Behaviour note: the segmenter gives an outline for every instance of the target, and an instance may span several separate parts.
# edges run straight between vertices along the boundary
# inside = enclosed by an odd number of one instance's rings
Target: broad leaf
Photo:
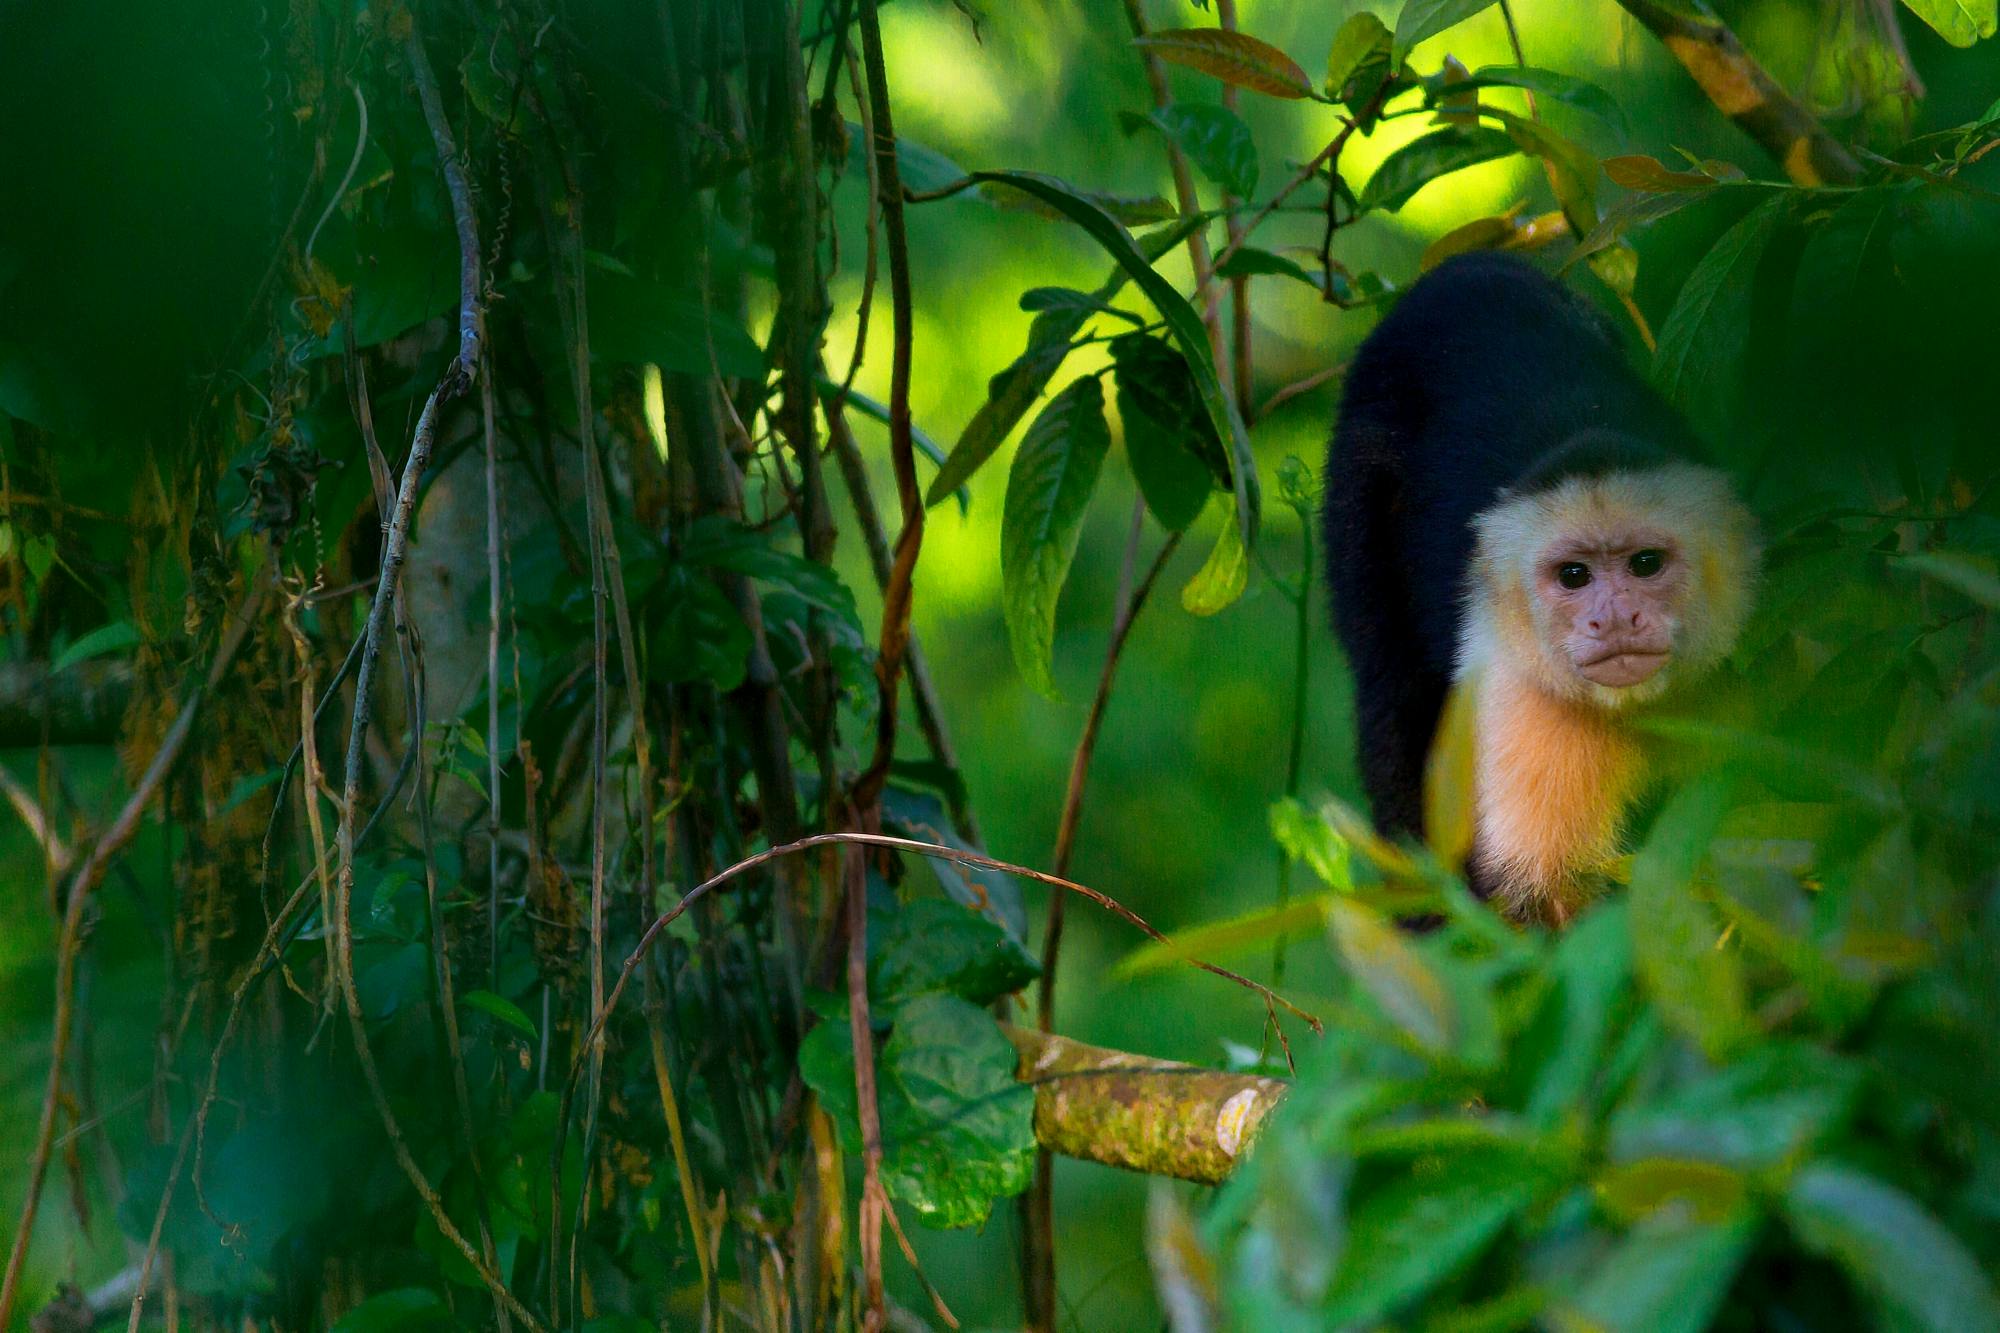
[[[659,364],[664,370],[700,376],[755,377],[764,373],[764,352],[747,333],[718,309],[704,307],[699,299],[685,290],[613,273],[592,274],[589,287],[590,352],[594,358],[609,362]]]
[[[79,662],[123,650],[140,643],[139,633],[129,621],[117,621],[85,633],[70,644],[51,664],[49,674],[54,675]]]
[[[1721,928],[1708,906],[1692,895],[1693,878],[1726,807],[1727,785],[1710,779],[1685,787],[1670,800],[1632,864],[1630,896],[1630,923],[1638,974],[1669,1023],[1698,1042],[1713,1056],[1730,1048],[1745,1032],[1745,986],[1737,953],[1717,946]]]
[[[1456,1034],[1456,1017],[1450,995],[1436,973],[1395,925],[1355,898],[1335,897],[1328,914],[1334,942],[1349,975],[1391,1021],[1423,1049],[1440,1052],[1450,1046]]]
[[[921,1220],[938,1227],[978,1226],[985,1221],[995,1200],[1020,1193],[1031,1179],[1035,1150],[1032,1089],[1016,1081],[1017,1055],[991,1014],[950,994],[935,993],[916,997],[898,1008],[892,1032],[877,1061],[878,1107],[882,1126],[883,1182],[894,1199],[910,1206]],[[799,1048],[799,1073],[836,1121],[848,1153],[859,1156],[860,1144],[850,1026],[842,1017],[820,1023]]]
[[[1325,90],[1328,97],[1339,97],[1360,69],[1373,58],[1386,58],[1392,46],[1391,34],[1378,16],[1364,11],[1349,16],[1336,33],[1328,51]]]
[[[705,681],[726,692],[742,682],[752,637],[736,607],[711,579],[679,564],[662,580],[660,614],[649,646],[648,671],[655,679],[676,683]]]
[[[1050,672],[1057,602],[1080,536],[1083,518],[1109,445],[1101,385],[1095,376],[1082,376],[1056,396],[1030,426],[1016,453],[1010,471],[1002,525],[1002,600],[1010,641],[1017,666],[1037,690],[1053,697],[1056,688]]]
[[[1182,608],[1192,615],[1205,616],[1219,613],[1240,598],[1247,584],[1249,563],[1239,524],[1225,521],[1219,531],[1215,546],[1203,564],[1183,587],[1181,596]]]
[[[1399,66],[1415,46],[1424,40],[1453,26],[1490,6],[1495,0],[1407,0],[1397,17],[1392,48],[1392,61]]]
[[[1626,128],[1625,116],[1618,104],[1604,89],[1584,79],[1550,70],[1524,66],[1485,66],[1451,87],[1454,92],[1466,88],[1513,87],[1574,107],[1589,114],[1622,133]]]
[[[899,180],[904,189],[918,193],[937,192],[963,179],[966,174],[962,168],[938,151],[899,135],[895,143]],[[859,123],[847,121],[848,152],[845,170],[852,179],[865,182],[869,175],[868,157],[875,151],[872,140]]]
[[[1821,1161],[1795,1175],[1783,1201],[1785,1217],[1803,1244],[1836,1261],[1883,1306],[1892,1327],[1941,1333],[2000,1328],[2000,1304],[1978,1260],[1955,1235],[1908,1195],[1873,1177],[1842,1165]]]
[[[1806,1156],[1836,1131],[1851,1111],[1860,1086],[1859,1072],[1842,1059],[1801,1043],[1787,1042],[1754,1048],[1750,1054],[1715,1073],[1620,1110],[1611,1121],[1606,1150],[1613,1161],[1626,1163],[1664,1157],[1698,1159],[1748,1171],[1772,1167]]]
[[[1186,362],[1177,349],[1160,339],[1140,334],[1127,334],[1113,341],[1119,411],[1123,426],[1127,458],[1149,509],[1165,528],[1182,531],[1198,517],[1227,465],[1210,423],[1201,412],[1199,398]]]
[[[1484,1153],[1455,1156],[1440,1172],[1408,1173],[1394,1184],[1360,1201],[1350,1214],[1343,1260],[1324,1311],[1326,1328],[1370,1327],[1470,1263],[1539,1194],[1545,1183],[1544,1170],[1519,1155]]]
[[[1992,37],[2000,27],[2000,7],[1995,0],[1903,0],[1906,6],[1948,42],[1957,47],[1970,47],[1980,39]]]
[[[1138,315],[1112,306],[1108,301],[1094,293],[1059,287],[1036,287],[1023,293],[1019,301],[1021,310],[1038,313],[1044,311],[1065,310],[1104,314],[1138,325],[1143,325],[1145,321]]]
[[[1630,189],[1651,193],[1704,192],[1721,183],[1716,177],[1704,172],[1671,169],[1649,155],[1624,155],[1603,159],[1603,171],[1614,183]]]
[[[1254,193],[1259,176],[1259,163],[1255,144],[1248,126],[1233,112],[1221,106],[1196,103],[1173,103],[1149,113],[1141,122],[1156,127],[1174,144],[1214,183],[1237,198],[1247,198]]]
[[[1170,61],[1202,71],[1232,85],[1286,99],[1310,98],[1314,89],[1303,69],[1282,51],[1245,33],[1214,28],[1162,30],[1134,39],[1133,44]]]
[[[1768,244],[1790,205],[1782,194],[1758,206],[1722,235],[1689,275],[1659,331],[1652,375],[1663,394],[1709,426],[1726,419],[1734,408],[1750,326],[1754,278]]]
[[[538,1031],[534,1023],[519,1006],[490,990],[476,989],[460,995],[457,999],[461,1005],[480,1011],[532,1039],[537,1037]]]
[[[1464,128],[1449,127],[1432,132],[1399,148],[1380,164],[1361,192],[1356,204],[1359,213],[1379,209],[1396,211],[1426,185],[1440,177],[1477,164],[1513,155],[1519,148],[1508,134],[1485,127]]]
[[[870,993],[875,1002],[896,1006],[919,995],[942,991],[981,1006],[1020,989],[1040,974],[1039,964],[1000,925],[956,903],[924,898],[900,907],[883,929],[873,932],[870,965]]]
[[[1756,1216],[1747,1213],[1711,1224],[1666,1221],[1637,1228],[1597,1263],[1563,1312],[1570,1317],[1556,1326],[1601,1329],[1609,1333],[1702,1333],[1716,1313],[1757,1233]]]

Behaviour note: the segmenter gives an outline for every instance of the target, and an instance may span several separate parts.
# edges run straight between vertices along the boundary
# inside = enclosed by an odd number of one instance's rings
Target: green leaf
[[[1003,607],[1015,663],[1036,690],[1053,697],[1056,688],[1050,672],[1057,603],[1080,537],[1083,518],[1109,445],[1101,385],[1094,376],[1082,376],[1053,398],[1030,426],[1017,451],[1010,470],[1003,519],[1001,549]]]
[[[1259,175],[1259,163],[1255,144],[1248,126],[1233,112],[1221,106],[1196,103],[1173,103],[1152,112],[1145,120],[1162,131],[1211,181],[1237,198],[1248,198],[1255,190]]]
[[[69,645],[55,660],[50,669],[50,674],[54,675],[79,662],[134,646],[141,640],[136,629],[129,621],[119,621],[99,627],[81,636]]]
[[[1142,334],[1126,334],[1113,341],[1111,348],[1116,366],[1117,397],[1128,460],[1149,509],[1164,527],[1174,531],[1185,529],[1198,517],[1227,465],[1210,423],[1200,410],[1198,395],[1184,358],[1176,348],[1162,340]]]
[[[1037,197],[1064,212],[1105,248],[1154,304],[1186,358],[1204,406],[1219,438],[1227,443],[1239,541],[1245,551],[1254,545],[1260,510],[1260,494],[1254,458],[1241,416],[1220,385],[1203,321],[1185,298],[1157,271],[1124,227],[1058,179],[1027,172],[980,172],[974,179],[1010,185]]]
[[[1729,1049],[1745,1032],[1745,985],[1737,952],[1717,946],[1721,930],[1708,906],[1691,895],[1695,872],[1726,809],[1729,792],[1723,781],[1703,780],[1683,788],[1669,801],[1633,862],[1630,891],[1630,925],[1638,974],[1670,1026],[1697,1040],[1712,1057]]]
[[[332,1333],[408,1333],[412,1330],[449,1327],[452,1321],[442,1299],[436,1292],[421,1288],[401,1288],[380,1293],[370,1297],[346,1312],[332,1326]]]
[[[1456,1037],[1456,1015],[1446,986],[1398,928],[1373,909],[1350,897],[1335,897],[1328,913],[1334,943],[1349,974],[1385,1015],[1420,1047],[1434,1052],[1447,1049]]]
[[[1357,1202],[1350,1214],[1343,1261],[1329,1296],[1322,1328],[1370,1327],[1468,1265],[1515,1217],[1532,1203],[1546,1182],[1542,1167],[1515,1155],[1484,1153],[1454,1156],[1438,1172],[1404,1173],[1386,1188]]]
[[[1325,819],[1309,811],[1294,798],[1286,797],[1273,803],[1268,813],[1269,825],[1274,839],[1288,856],[1304,862],[1320,879],[1332,888],[1343,893],[1352,891],[1352,845]]]
[[[1125,980],[1195,959],[1217,961],[1252,946],[1324,925],[1332,895],[1323,893],[1307,897],[1296,897],[1281,906],[1272,907],[1174,932],[1168,939],[1144,944],[1122,958],[1110,973],[1114,980]]]
[[[1425,39],[1447,29],[1487,8],[1495,0],[1406,0],[1396,22],[1391,56],[1393,63],[1400,66],[1414,47]]]
[[[1161,30],[1133,39],[1133,44],[1164,59],[1202,71],[1229,84],[1276,97],[1294,100],[1313,96],[1313,86],[1303,70],[1286,53],[1248,34],[1215,28]]]
[[[56,559],[56,547],[53,538],[46,535],[35,535],[25,539],[22,544],[22,560],[33,581],[39,583],[45,580]]]
[[[1034,1151],[1032,1090],[1015,1080],[1018,1057],[991,1014],[954,996],[936,993],[916,997],[899,1008],[892,1032],[876,1063],[883,1152],[882,1180],[893,1198],[912,1207],[921,1220],[938,1227],[978,1226],[986,1220],[995,1199],[1020,1193],[1032,1178]],[[850,1025],[841,1019],[821,1023],[799,1048],[800,1075],[835,1119],[848,1153],[861,1152]]]
[[[887,405],[850,387],[846,392],[842,401],[870,419],[886,425],[890,422],[890,413]],[[946,461],[946,453],[933,438],[913,421],[910,425],[913,446],[941,469]],[[969,493],[962,485],[949,490],[959,504],[960,514],[969,511]],[[822,377],[818,380],[818,386],[824,399],[841,387],[830,378]]]
[[[1992,559],[1937,549],[1898,557],[1897,563],[1943,582],[1983,606],[1992,609],[2000,609],[2000,579]]]
[[[690,524],[680,552],[682,563],[693,567],[723,569],[742,574],[771,587],[791,593],[812,606],[829,613],[859,632],[860,622],[852,593],[830,567],[769,545],[766,538],[746,526],[720,516],[706,516]]]
[[[915,193],[934,193],[964,179],[967,173],[945,155],[922,144],[899,135],[895,144],[899,179],[904,188]],[[869,175],[868,157],[874,152],[873,141],[859,123],[849,120],[846,124],[848,141],[848,154],[845,171],[856,180],[865,182]]]
[[[2000,7],[1995,0],[1904,0],[1905,5],[1949,43],[1958,47],[1970,47],[1980,39],[1993,36],[2000,25]]]
[[[1541,1039],[1549,1054],[1535,1071],[1525,1112],[1534,1123],[1551,1124],[1583,1103],[1611,1033],[1618,999],[1630,982],[1631,950],[1626,900],[1614,898],[1589,910],[1563,935],[1554,959],[1554,988],[1543,1019],[1530,1031],[1529,1040]]]
[[[1330,46],[1327,58],[1325,92],[1330,97],[1338,97],[1362,66],[1372,58],[1387,56],[1392,47],[1391,34],[1378,16],[1364,11],[1349,16],[1336,33]]]
[[[708,578],[677,565],[662,582],[659,620],[651,639],[648,670],[657,679],[674,683],[705,681],[725,691],[743,682],[752,636],[733,602]]]
[[[1452,85],[1453,92],[1469,88],[1506,87],[1519,88],[1546,98],[1564,103],[1588,114],[1622,133],[1627,129],[1624,113],[1615,100],[1604,89],[1584,79],[1550,70],[1524,66],[1486,66],[1474,72],[1466,79]]]
[[[1053,310],[1078,310],[1109,315],[1142,326],[1145,321],[1134,313],[1116,308],[1096,294],[1060,287],[1037,287],[1024,292],[1018,303],[1023,311],[1038,312]]]
[[[1026,938],[1026,916],[1018,883],[1010,875],[932,856],[926,860],[944,893],[956,903],[990,915],[1017,941]],[[912,792],[892,783],[883,795],[885,831],[970,852],[975,851],[955,832],[941,803],[928,793]]]
[[[1716,1313],[1757,1233],[1756,1216],[1746,1213],[1723,1222],[1706,1224],[1666,1221],[1637,1227],[1591,1269],[1565,1313],[1572,1317],[1556,1326],[1601,1329],[1609,1333],[1702,1333]]]
[[[1072,342],[1089,317],[1089,311],[1060,307],[1040,313],[1033,323],[1025,352],[989,382],[989,397],[966,426],[926,494],[926,503],[933,505],[962,486],[986,462],[1039,397],[1069,354]],[[1200,215],[1179,220],[1136,241],[1146,268],[1205,224],[1206,216]],[[1094,295],[1107,302],[1121,290],[1131,275],[1127,257],[1120,255],[1117,267]]]
[[[1239,599],[1248,583],[1248,559],[1238,525],[1225,520],[1219,532],[1216,543],[1204,563],[1183,587],[1181,596],[1182,608],[1192,615],[1206,616],[1218,613]]]
[[[1703,193],[1722,183],[1718,178],[1704,171],[1674,170],[1649,155],[1621,155],[1604,159],[1602,165],[1604,172],[1614,183],[1629,189],[1651,193]]]
[[[1318,290],[1322,287],[1320,281],[1292,259],[1254,246],[1242,246],[1235,250],[1216,271],[1219,276],[1226,277],[1273,275],[1290,277]]]
[[[1782,1203],[1786,1220],[1805,1246],[1840,1263],[1882,1306],[1896,1328],[1929,1330],[1938,1333],[2000,1328],[2000,1303],[1978,1261],[1961,1240],[1907,1194],[1871,1176],[1837,1163],[1819,1162],[1805,1168],[1793,1178]]]
[[[462,994],[458,999],[461,1004],[480,1011],[534,1040],[538,1035],[537,1028],[525,1012],[511,1001],[489,990],[477,989]]]
[[[1357,201],[1357,212],[1379,209],[1395,212],[1424,186],[1443,176],[1473,165],[1509,156],[1520,150],[1510,135],[1484,126],[1467,128],[1452,126],[1429,133],[1396,150],[1380,164],[1363,189]]]
[[[1750,1172],[1798,1160],[1830,1137],[1852,1110],[1861,1085],[1861,1074],[1847,1061],[1804,1043],[1780,1042],[1753,1048],[1744,1058],[1715,1073],[1620,1110],[1608,1126],[1607,1147],[1609,1158],[1620,1163],[1667,1157],[1700,1159]]]
[[[1782,194],[1759,205],[1727,231],[1692,269],[1658,334],[1652,377],[1664,395],[1700,421],[1712,426],[1734,411],[1750,327],[1754,277],[1769,242],[1790,204]]]
[[[957,903],[925,898],[900,907],[887,927],[875,937],[870,958],[870,993],[874,1001],[894,1006],[922,994],[943,991],[980,1006],[1017,991],[1040,974],[1039,963],[998,924]]]

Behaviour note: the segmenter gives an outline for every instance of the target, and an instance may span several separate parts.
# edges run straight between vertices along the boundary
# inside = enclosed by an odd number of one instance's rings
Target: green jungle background
[[[259,1328],[899,1326],[1122,1328],[2000,1328],[2000,744],[1992,614],[2000,604],[2000,58],[1992,0],[1730,0],[1709,11],[1607,0],[1038,3],[842,0],[42,5],[0,2],[0,856],[0,1214],[15,1222],[0,1325]],[[1395,294],[1450,249],[1516,247],[1599,304],[1745,487],[1768,542],[1760,611],[1710,715],[1658,727],[1680,761],[1639,824],[1630,880],[1564,935],[1504,927],[1468,900],[1437,849],[1383,848],[1357,822],[1347,676],[1327,630],[1309,523],[1343,363]],[[1032,1101],[995,1019],[1033,1026],[1049,887],[871,850],[816,848],[734,880],[663,930],[591,1053],[586,1031],[647,921],[738,858],[801,835],[861,827],[986,853],[1090,885],[1182,941],[1176,952],[1080,898],[1068,903],[1057,1032],[1148,1058],[1296,1079],[1247,1166],[1220,1188],[1060,1158],[1048,1237],[1034,1236]],[[891,546],[911,488],[934,489],[907,606],[885,597],[839,457],[843,434]],[[882,1178],[922,1277],[871,1202],[849,1014],[866,996],[882,1121]],[[922,650],[926,698],[904,685],[891,747],[878,742],[880,646],[906,615]],[[1186,236],[1225,253],[1232,221],[1256,226],[1225,272],[1211,341]],[[903,218],[878,201],[872,90],[892,108]],[[1123,647],[1080,793],[1070,768],[1113,640]],[[1272,985],[1329,1032],[1178,959],[1188,951]],[[377,596],[378,570],[408,529],[400,597]],[[1021,1270],[1039,1252],[1055,1281],[1024,1308]],[[869,953],[845,973],[858,882]],[[403,476],[434,400],[431,468]],[[1448,924],[1419,938],[1388,923],[1430,909]],[[1162,558],[1125,640],[1119,608]],[[302,762],[301,700],[328,699]]]

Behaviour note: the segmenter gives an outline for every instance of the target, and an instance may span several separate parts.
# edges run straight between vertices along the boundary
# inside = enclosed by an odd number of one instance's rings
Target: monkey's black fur
[[[1519,258],[1483,253],[1448,260],[1416,283],[1363,343],[1349,370],[1325,474],[1324,533],[1334,623],[1355,677],[1359,769],[1379,828],[1421,837],[1423,769],[1455,666],[1473,538],[1470,523],[1504,492],[1534,492],[1568,477],[1650,466],[1700,452],[1683,420],[1628,364],[1611,327],[1581,299]]]

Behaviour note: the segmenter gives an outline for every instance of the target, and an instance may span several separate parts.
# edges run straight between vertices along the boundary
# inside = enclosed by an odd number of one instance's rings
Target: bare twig
[[[1348,367],[1348,362],[1341,362],[1323,369],[1279,389],[1268,398],[1257,411],[1257,417],[1261,419],[1271,414],[1275,409],[1296,397],[1309,392],[1344,374]]]
[[[1251,413],[1252,379],[1252,331],[1248,275],[1239,275],[1230,279],[1232,344],[1231,366],[1234,372],[1234,391],[1239,411],[1243,413],[1246,427],[1255,421]],[[1236,196],[1224,192],[1225,228],[1229,246],[1237,246],[1245,233],[1244,221],[1236,210]],[[1237,31],[1236,0],[1216,0],[1218,25],[1224,31]],[[1239,89],[1233,84],[1224,83],[1221,99],[1225,108],[1235,111],[1239,102]]]
[[[37,1131],[28,1159],[29,1165],[20,1221],[0,1288],[0,1328],[10,1327],[27,1251],[52,1150],[63,1076],[74,1020],[75,971],[82,948],[86,907],[114,858],[136,834],[141,820],[184,748],[202,704],[222,678],[244,642],[268,588],[261,580],[249,593],[239,611],[225,627],[205,677],[193,687],[124,806],[97,841],[71,881],[57,941],[54,1014],[49,1070]]]
[[[469,388],[478,372],[483,321],[480,257],[476,219],[470,186],[443,108],[438,85],[422,42],[422,38],[413,21],[404,47],[452,204],[461,262],[458,355],[446,377],[451,387],[445,398],[455,397]]]

